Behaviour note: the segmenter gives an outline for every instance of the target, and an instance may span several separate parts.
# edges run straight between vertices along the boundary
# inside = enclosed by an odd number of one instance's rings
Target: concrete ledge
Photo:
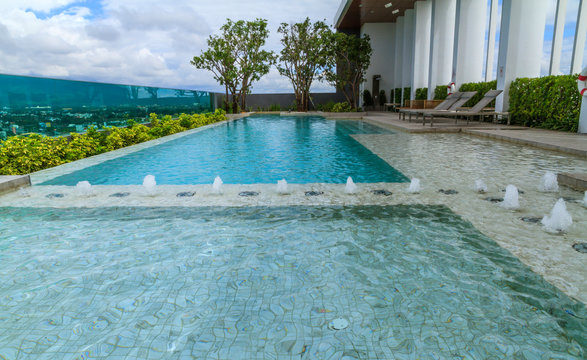
[[[582,191],[587,191],[587,173],[562,173],[558,175],[558,180],[559,184],[567,186],[575,190]]]
[[[28,175],[18,175],[14,176],[0,176],[0,194],[12,192],[17,190],[22,187],[27,187],[31,185],[30,176]]]

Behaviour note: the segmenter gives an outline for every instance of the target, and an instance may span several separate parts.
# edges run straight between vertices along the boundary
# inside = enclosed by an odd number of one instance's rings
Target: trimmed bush
[[[387,99],[386,95],[385,90],[381,89],[379,93],[379,105],[382,106],[386,103],[387,103]]]
[[[538,78],[519,78],[512,82],[509,91],[509,103],[510,120],[512,124],[556,130],[576,132],[578,127],[581,99],[576,83],[577,75],[564,75],[562,76],[549,76]]]
[[[403,95],[404,103],[406,100],[410,100],[411,94],[411,87],[407,87],[403,89]],[[403,103],[402,106],[404,105]]]
[[[0,175],[18,175],[30,173],[102,153],[153,139],[159,137],[224,120],[226,120],[225,111],[218,108],[215,113],[187,115],[182,113],[177,120],[168,115],[161,119],[155,114],[150,115],[150,127],[132,121],[128,121],[129,127],[123,128],[109,127],[99,131],[91,126],[85,134],[72,133],[69,137],[50,137],[38,134],[33,134],[26,136],[14,136],[0,142]]]
[[[484,94],[491,90],[495,90],[497,87],[497,82],[498,81],[494,80],[489,82],[467,83],[462,84],[458,91],[464,92],[473,91],[477,91],[477,94],[471,98],[468,102],[463,105],[465,107],[472,107],[483,98]],[[487,106],[495,107],[495,100]]]
[[[365,89],[363,92],[363,106],[365,107],[374,105],[374,103],[373,99],[369,90]]]
[[[415,94],[415,100],[427,100],[427,98],[428,88],[417,88]]]
[[[395,88],[394,91],[394,102],[398,104],[402,103],[401,102],[401,93],[402,89],[400,88]]]
[[[446,85],[438,85],[440,86],[436,86],[434,92],[434,100],[444,100],[448,96],[447,87]]]

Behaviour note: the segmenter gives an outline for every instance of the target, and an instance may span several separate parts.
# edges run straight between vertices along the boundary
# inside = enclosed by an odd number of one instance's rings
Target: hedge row
[[[30,173],[135,144],[224,120],[226,120],[225,111],[218,108],[214,113],[189,115],[181,114],[177,119],[173,119],[168,115],[160,119],[154,114],[150,114],[150,126],[138,124],[131,119],[127,128],[108,127],[100,131],[93,127],[83,134],[72,133],[69,137],[50,137],[38,134],[33,134],[26,136],[14,136],[0,142],[0,175],[20,175]]]
[[[469,83],[463,83],[459,89],[460,92],[466,92],[475,91],[478,93],[467,102],[462,106],[466,107],[472,107],[483,98],[484,94],[491,90],[497,89],[497,80],[487,82]],[[487,106],[491,107],[495,107],[495,100]]]
[[[577,75],[564,75],[562,76],[549,76],[538,78],[519,78],[512,82],[509,91],[509,103],[510,120],[512,124],[556,130],[576,132],[578,127],[581,99],[576,83]]]
[[[417,88],[415,94],[415,100],[427,100],[428,92],[428,88]]]

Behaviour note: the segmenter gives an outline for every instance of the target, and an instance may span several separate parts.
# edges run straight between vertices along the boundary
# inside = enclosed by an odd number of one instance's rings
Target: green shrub
[[[269,111],[281,111],[281,106],[278,104],[272,104],[271,106],[270,104]]]
[[[440,86],[436,86],[434,92],[434,100],[445,100],[448,95],[447,90],[447,86],[445,85],[438,85]]]
[[[415,100],[427,100],[427,98],[428,88],[417,88],[415,94]]]
[[[483,98],[484,94],[491,90],[495,90],[497,87],[497,82],[498,81],[494,80],[489,82],[467,83],[462,84],[458,91],[462,92],[475,91],[478,93],[467,102],[462,106],[466,107],[472,107]],[[495,107],[495,101],[487,106]]]
[[[15,175],[26,174],[116,149],[150,140],[162,136],[221,121],[226,119],[224,110],[218,109],[213,113],[188,115],[182,113],[177,120],[169,116],[165,116],[160,120],[156,114],[150,114],[150,127],[131,121],[127,123],[129,127],[122,128],[112,127],[99,131],[94,127],[90,127],[85,134],[72,133],[69,137],[50,137],[38,134],[33,134],[26,136],[14,136],[0,142],[0,175]]]
[[[401,88],[395,88],[394,91],[394,102],[398,104],[401,103]]]
[[[387,98],[385,92],[386,91],[382,89],[379,93],[379,105],[382,106],[386,103],[387,103]]]
[[[363,92],[363,106],[365,107],[374,105],[374,103],[373,99],[369,90],[365,89]]]
[[[317,110],[320,111],[326,112],[330,112],[334,111],[332,110],[335,104],[336,104],[334,101],[330,101],[324,104],[320,104],[317,106]]]
[[[403,96],[404,102],[411,99],[411,87],[407,87],[403,89]],[[404,105],[403,103],[402,106]]]
[[[512,124],[556,130],[576,132],[578,127],[581,99],[580,94],[577,90],[576,75],[565,75],[561,76],[549,76],[538,78],[519,78],[511,83],[509,91],[509,104],[510,120]]]
[[[352,108],[351,105],[347,102],[341,102],[335,104],[332,109],[332,112],[352,112]]]

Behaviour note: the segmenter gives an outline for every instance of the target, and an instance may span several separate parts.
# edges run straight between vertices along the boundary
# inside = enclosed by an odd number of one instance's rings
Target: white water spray
[[[517,209],[520,207],[519,202],[519,197],[518,190],[516,186],[510,184],[506,188],[506,190],[503,202],[502,201],[501,206],[507,209]]]
[[[357,189],[357,187],[355,183],[353,182],[352,177],[348,176],[347,181],[345,187],[345,193],[350,194],[355,194]]]
[[[218,176],[216,176],[212,185],[212,190],[214,194],[222,194],[222,186],[223,182],[221,178]]]
[[[475,190],[479,193],[486,193],[488,189],[488,188],[484,181],[480,179],[477,179],[475,182]]]
[[[93,195],[93,190],[91,184],[87,181],[81,181],[77,183],[75,188],[77,193],[79,196],[88,197]]]
[[[417,178],[413,178],[408,189],[408,192],[411,193],[419,193],[421,189],[420,181],[421,180]]]
[[[156,194],[156,183],[155,176],[151,175],[146,175],[143,181],[143,187],[146,195],[149,196],[155,196]]]
[[[284,179],[277,181],[277,187],[276,189],[278,194],[285,195],[283,194],[288,194],[288,192],[287,181]]]
[[[561,197],[556,203],[551,211],[549,215],[544,216],[541,222],[545,227],[547,231],[552,232],[559,232],[566,231],[572,224],[572,218],[569,212],[567,211],[565,201]]]
[[[555,192],[559,191],[559,188],[556,174],[555,174],[551,172],[546,172],[541,179],[541,182],[539,186],[539,190],[545,192]]]

